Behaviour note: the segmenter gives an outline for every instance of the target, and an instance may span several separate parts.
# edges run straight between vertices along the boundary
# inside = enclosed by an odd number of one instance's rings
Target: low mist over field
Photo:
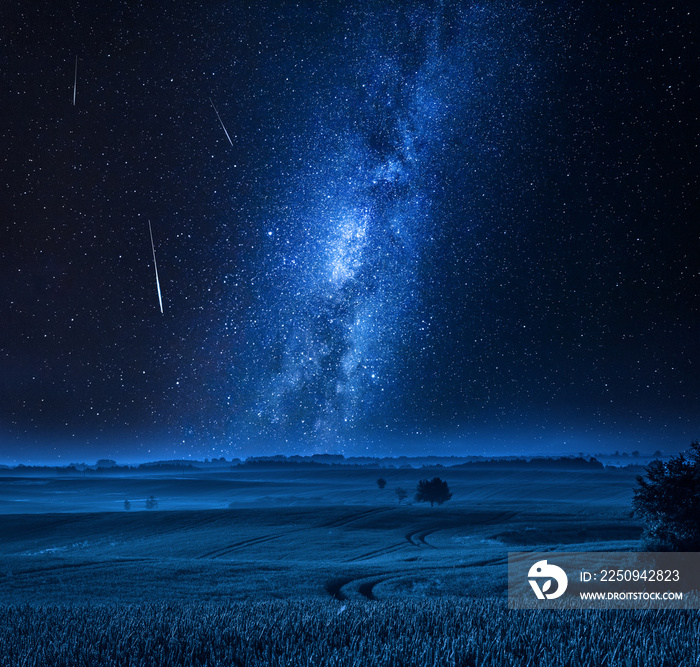
[[[604,467],[600,462],[575,459],[529,461],[479,461],[444,467],[370,467],[267,461],[223,468],[220,461],[209,471],[164,464],[132,470],[105,467],[80,473],[23,475],[16,469],[0,483],[0,517],[6,537],[1,546],[7,580],[2,594],[6,599],[77,600],[88,594],[92,600],[183,598],[193,594],[237,599],[308,596],[324,599],[387,599],[399,596],[504,595],[506,551],[556,545],[614,550],[635,548],[642,528],[630,515],[634,469]],[[419,503],[415,498],[418,482],[436,477],[444,479],[452,496],[441,504]],[[42,585],[32,592],[33,571],[42,570]]]
[[[200,469],[171,462],[129,469],[106,462],[84,472],[13,468],[0,477],[0,603],[6,606],[0,626],[0,643],[20,656],[50,655],[108,666],[130,645],[140,659],[156,665],[214,665],[216,655],[254,665],[269,665],[273,654],[302,665],[354,664],[391,665],[389,655],[410,645],[406,665],[442,665],[453,654],[495,665],[507,654],[515,661],[534,654],[541,615],[505,611],[507,553],[511,551],[621,551],[639,549],[642,526],[630,511],[636,467],[604,467],[599,461],[573,458],[470,462],[426,467],[411,459],[396,467],[266,460],[237,465],[217,460]],[[582,640],[585,624],[594,623],[585,654],[573,645],[557,645],[543,665],[567,664],[565,659],[593,665],[612,650],[610,636],[645,659],[675,651],[681,666],[688,653],[680,648],[697,630],[697,612],[686,612],[680,625],[673,620],[674,643],[667,634],[655,632],[652,644],[639,630],[649,619],[638,612],[587,612],[586,620],[572,612],[560,612],[559,627]],[[452,496],[432,506],[416,500],[419,481],[437,477],[447,482]],[[486,647],[473,624],[476,616],[502,638]],[[55,628],[41,638],[25,631],[35,623],[34,612],[49,620]],[[298,625],[303,617],[325,629],[310,635]],[[381,629],[388,622],[398,635],[389,642]],[[209,648],[194,648],[195,636]],[[110,642],[95,639],[106,632]]]

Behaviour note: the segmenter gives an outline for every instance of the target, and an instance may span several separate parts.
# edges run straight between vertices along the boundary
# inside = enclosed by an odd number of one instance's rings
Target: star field
[[[3,58],[3,227],[0,440],[3,461],[330,452],[383,454],[556,453],[681,448],[698,436],[698,114],[698,12],[691,2],[658,7],[651,3],[429,2],[281,2],[174,4],[164,9],[121,4],[18,7],[7,11],[8,42]],[[152,226],[164,312],[159,311],[148,223]]]

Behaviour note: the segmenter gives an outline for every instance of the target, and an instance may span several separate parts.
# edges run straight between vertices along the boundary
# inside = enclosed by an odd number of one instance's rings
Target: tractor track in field
[[[434,529],[416,530],[410,532],[405,535],[405,538],[410,545],[418,547],[425,546],[435,549],[439,548],[425,541],[427,536],[442,530],[442,528],[432,528]]]
[[[429,536],[446,529],[453,529],[462,525],[462,521],[458,522],[448,522],[444,525],[433,528],[415,528],[404,535],[406,542],[398,543],[364,553],[346,560],[345,562],[358,562],[368,560],[390,554],[411,546],[419,548],[424,547],[436,550],[440,548],[425,539]],[[481,521],[474,521],[469,525],[477,525],[481,526],[501,523],[509,520],[515,516],[518,512],[508,511],[488,517]],[[361,518],[372,512],[364,512],[354,516],[354,518],[348,517],[348,523]]]
[[[320,525],[321,528],[335,528],[342,527],[361,519],[377,514],[386,512],[394,508],[390,508],[375,508],[351,514]]]
[[[308,530],[305,528],[278,533],[270,534],[235,542],[219,548],[211,550],[198,556],[197,559],[217,559],[239,550],[285,537],[294,533]],[[337,528],[346,526],[354,522],[376,514],[388,511],[391,508],[374,508],[372,509],[353,513],[323,524],[318,527],[325,528]]]
[[[411,547],[428,547],[434,549],[439,548],[425,541],[425,538],[429,535],[439,531],[439,527],[434,529],[415,530],[408,533],[404,536],[406,541],[397,543],[378,549],[370,551],[346,560],[345,562],[356,562],[370,559],[393,553]]]
[[[113,568],[116,560],[105,560],[99,561],[91,560],[77,563],[63,563],[52,565],[14,570],[12,576],[14,577],[54,572],[59,573],[68,570],[78,570],[88,568],[98,569]],[[150,561],[154,559],[144,558],[126,558],[122,559],[117,559],[116,562],[121,563],[134,563]]]
[[[218,559],[240,549],[275,540],[290,534],[291,533],[277,533],[279,534],[266,535],[255,538],[239,541],[197,556],[197,559]]]
[[[449,524],[436,528],[421,528],[413,530],[405,534],[405,542],[396,543],[377,549],[372,550],[349,559],[345,562],[361,562],[398,552],[409,547],[437,549],[439,548],[426,540],[427,537],[442,530],[457,527],[462,523]],[[206,552],[198,556],[197,559],[219,559],[239,550],[258,545],[282,538],[299,531],[291,530],[237,541],[224,546]],[[322,524],[318,527],[332,529],[341,528],[362,520],[390,511],[391,507],[368,509],[348,514]],[[471,525],[488,525],[503,522],[515,516],[518,512],[501,512],[482,521],[471,522]],[[190,530],[219,521],[221,516],[207,518],[167,532],[175,532],[181,530]]]
[[[348,586],[355,583],[356,584],[354,592],[367,600],[374,601],[378,600],[374,593],[375,587],[388,581],[403,578],[395,573],[382,572],[373,575],[355,578],[348,581],[339,589],[338,593],[341,597],[335,599],[348,599],[351,595]]]
[[[490,525],[504,522],[509,520],[521,513],[517,511],[504,511],[489,519],[482,521],[478,522],[474,522],[474,525]]]
[[[368,576],[352,577],[348,576],[333,578],[325,583],[324,588],[331,596],[340,601],[353,598],[357,594],[370,600],[376,600],[372,592],[374,587],[380,583],[389,579],[393,578],[389,572],[377,572]]]
[[[154,534],[160,536],[189,530],[198,529],[203,527],[220,521],[223,517],[219,515],[219,516],[210,517],[197,520],[189,524],[176,527],[161,531]]]
[[[328,593],[337,600],[345,600],[356,595],[371,601],[376,601],[375,588],[381,584],[394,580],[398,581],[413,576],[428,576],[432,573],[502,565],[507,564],[507,556],[498,556],[493,558],[467,563],[440,566],[436,565],[412,568],[402,574],[395,572],[381,572],[366,576],[354,577],[339,577],[326,583],[325,588]],[[404,536],[406,541],[368,552],[348,560],[347,563],[365,561],[412,547],[417,549],[422,547],[439,548],[426,541],[427,537],[444,529],[457,527],[454,525],[447,525],[439,528],[412,530]],[[473,523],[470,525],[491,525],[506,521],[515,516],[519,512],[503,512],[482,521]]]
[[[399,581],[419,577],[428,577],[432,574],[453,572],[457,570],[465,570],[488,566],[507,564],[507,556],[498,556],[498,557],[470,563],[463,563],[447,565],[436,565],[411,568],[401,574],[395,571],[387,572],[379,572],[369,575],[353,577],[339,577],[328,581],[324,587],[331,596],[338,600],[345,600],[358,595],[372,601],[378,600],[374,591],[376,587],[390,581]]]
[[[354,562],[358,562],[368,560],[400,551],[408,547],[407,543],[401,542],[386,547],[374,550],[346,560],[347,563]]]
[[[358,591],[361,595],[369,600],[376,601],[377,599],[373,593],[373,588],[377,585],[387,580],[388,579],[378,579],[372,581],[364,582],[358,586]]]
[[[348,598],[342,592],[342,588],[354,580],[352,577],[338,577],[329,580],[324,585],[324,590],[335,599],[342,602]]]
[[[419,529],[413,530],[405,534],[405,538],[409,544],[419,547],[424,546],[435,549],[440,548],[426,540],[427,537],[443,530],[459,528],[463,526],[462,520],[459,521],[450,521],[436,528]],[[468,525],[475,526],[485,526],[498,524],[510,520],[519,513],[512,511],[505,511],[479,521],[471,521]]]

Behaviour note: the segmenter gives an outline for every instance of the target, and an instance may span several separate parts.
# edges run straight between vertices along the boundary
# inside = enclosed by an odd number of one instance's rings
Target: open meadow
[[[509,612],[505,605],[507,552],[529,550],[624,551],[638,548],[642,525],[629,514],[635,472],[623,469],[555,470],[482,465],[459,468],[381,470],[337,467],[270,470],[245,467],[230,472],[148,476],[6,477],[0,483],[0,601],[4,607],[0,640],[5,648],[3,665],[27,664],[164,665],[351,665],[533,664],[698,665],[690,637],[699,632],[698,612]],[[440,507],[412,502],[418,480],[439,475],[449,483],[454,498]],[[397,503],[396,487],[409,490],[408,502]],[[150,495],[158,499],[158,509],[144,509]],[[380,476],[388,482],[382,491],[375,482]]]

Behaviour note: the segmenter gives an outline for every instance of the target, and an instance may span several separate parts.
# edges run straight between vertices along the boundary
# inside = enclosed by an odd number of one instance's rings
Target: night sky
[[[93,461],[332,452],[350,455],[481,454],[680,450],[700,436],[699,51],[697,2],[430,2],[426,1],[89,3],[5,3],[2,10],[1,202],[0,462]],[[164,313],[160,311],[148,221],[152,227]]]

